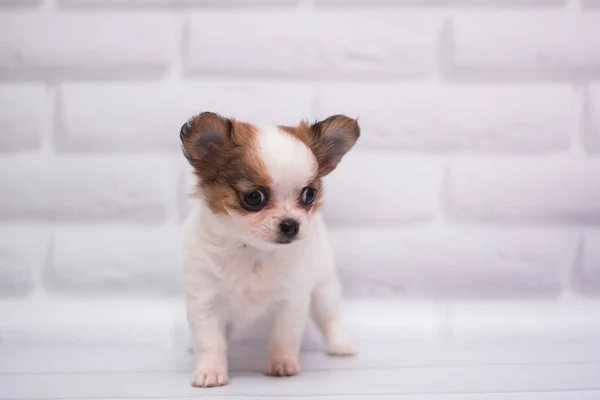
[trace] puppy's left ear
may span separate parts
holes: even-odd
[[[360,135],[360,128],[356,120],[343,115],[335,115],[310,126],[311,143],[311,147],[317,159],[319,168],[319,176],[323,177],[333,171],[339,163],[344,155],[355,145]]]

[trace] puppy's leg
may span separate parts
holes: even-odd
[[[325,339],[327,350],[330,355],[341,356],[348,356],[356,353],[345,332],[340,321],[341,286],[336,275],[333,273],[322,282],[315,288],[312,294],[312,305],[311,303],[312,314]]]
[[[309,300],[307,295],[307,299],[292,303],[288,302],[279,304],[275,314],[275,317],[270,337],[268,361],[266,375],[277,376],[292,376],[299,373],[299,366],[298,361],[302,338],[309,311]]]
[[[192,346],[194,354],[195,369],[192,380],[193,385],[199,387],[209,387],[226,385],[228,381],[227,350],[227,325],[223,318],[216,309],[211,309],[204,300],[196,299],[188,299],[188,320],[190,325]]]

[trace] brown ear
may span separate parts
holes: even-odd
[[[204,112],[191,118],[182,125],[180,132],[180,138],[184,155],[187,158],[191,165],[197,168],[218,156],[218,152],[223,149],[230,139],[232,124],[230,120],[212,112]]]
[[[334,170],[343,157],[356,143],[360,135],[360,128],[356,120],[342,115],[335,115],[316,123],[310,127],[311,143],[311,147],[317,159],[319,166],[319,176],[325,176]]]

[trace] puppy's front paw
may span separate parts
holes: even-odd
[[[344,341],[339,341],[341,342],[336,342],[328,344],[327,349],[328,354],[332,356],[352,356],[356,354],[356,351],[352,345],[348,342]]]
[[[287,376],[293,376],[299,374],[299,367],[298,363],[292,360],[286,359],[270,359],[268,363],[267,368],[266,374],[272,376],[282,377]]]
[[[223,386],[228,383],[228,374],[226,368],[222,367],[197,367],[193,375],[192,380],[192,385],[198,387],[208,387]]]

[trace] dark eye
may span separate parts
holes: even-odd
[[[267,196],[265,192],[261,189],[257,189],[244,194],[244,204],[248,209],[253,210],[259,210],[263,207],[267,200]]]
[[[313,203],[316,197],[316,190],[310,187],[305,187],[302,191],[300,197],[300,201],[305,205],[309,205]]]

